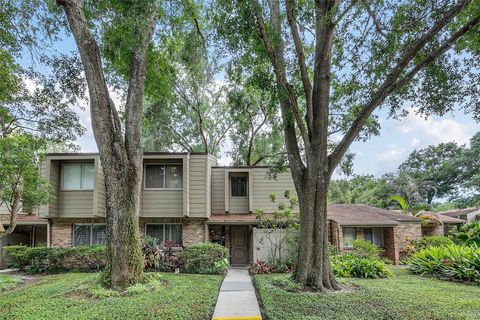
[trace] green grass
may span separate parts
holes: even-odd
[[[318,293],[295,292],[295,286],[289,284],[289,275],[256,275],[254,281],[259,293],[265,317],[270,320],[331,319],[452,319],[480,319],[480,286],[468,285],[460,283],[455,283],[409,274],[407,270],[395,268],[393,277],[386,279],[343,279],[339,280],[346,290],[340,292],[323,294]],[[288,289],[279,289],[279,283],[283,284],[282,288]]]
[[[149,283],[137,285],[120,294],[114,291],[101,288],[98,284],[98,273],[68,273],[63,274],[44,276],[39,282],[14,290],[0,293],[0,319],[166,319],[206,319],[211,314],[218,292],[223,277],[215,276],[163,273],[151,274]]]
[[[0,274],[0,292],[11,288],[15,286],[19,283],[22,281],[17,277],[9,275],[4,274]]]

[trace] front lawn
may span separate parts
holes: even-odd
[[[138,285],[121,294],[99,287],[97,280],[99,273],[68,273],[44,276],[39,282],[14,290],[0,293],[0,319],[166,319],[206,319],[212,313],[220,285],[222,280],[222,276],[159,273],[151,274],[153,280],[144,285]]]
[[[4,274],[0,274],[0,292],[11,288],[21,282],[21,280],[17,277],[9,275]]]
[[[469,285],[444,281],[413,275],[404,269],[394,268],[394,277],[386,279],[340,279],[341,284],[347,289],[341,292],[323,294],[319,293],[289,292],[279,287],[289,287],[286,281],[289,276],[284,274],[258,275],[253,279],[259,292],[264,314],[269,320],[332,319],[452,319],[480,319],[480,286]]]

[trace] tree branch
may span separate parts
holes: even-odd
[[[290,103],[289,105],[293,114],[303,140],[305,146],[309,146],[310,142],[304,122],[297,103],[297,98],[293,86],[288,83],[285,72],[284,67],[280,65],[279,60],[275,53],[275,51],[267,31],[261,8],[257,1],[258,0],[253,0],[254,4],[256,8],[255,13],[257,21],[257,25],[263,42],[268,55],[271,61],[276,77],[277,81],[287,94],[289,98]]]
[[[329,157],[329,174],[331,175],[345,153],[363,127],[373,111],[383,102],[388,95],[408,82],[422,69],[440,55],[449,49],[454,42],[463,35],[474,27],[479,21],[478,16],[472,19],[448,39],[444,44],[428,57],[424,59],[421,63],[415,66],[407,75],[397,82],[398,78],[407,66],[424,47],[430,41],[460,12],[472,1],[470,0],[464,0],[459,2],[449,10],[422,36],[409,47],[399,61],[392,71],[388,74],[384,83],[377,92],[365,106],[353,122],[350,128],[332,153]]]
[[[308,73],[305,61],[305,56],[302,41],[298,29],[296,19],[294,12],[294,0],[285,0],[285,2],[287,13],[287,18],[290,28],[295,47],[297,59],[298,64],[300,69],[301,79],[306,99],[307,119],[307,123],[308,131],[312,132],[313,111],[312,100],[312,87]]]

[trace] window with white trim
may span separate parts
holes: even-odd
[[[182,245],[183,229],[183,224],[146,224],[146,228],[145,232],[146,236],[149,236],[157,239],[159,244],[160,244],[166,241],[172,241],[180,246]]]
[[[144,185],[146,189],[181,189],[183,186],[183,166],[178,164],[146,164],[145,167],[145,178]]]
[[[384,248],[384,241],[383,228],[375,227],[377,228],[364,228],[363,230],[364,240],[374,244],[380,248]]]
[[[73,240],[72,242],[73,246],[97,245],[106,244],[106,224],[73,224]]]
[[[93,164],[66,164],[62,166],[62,190],[93,190],[94,186],[95,169]]]

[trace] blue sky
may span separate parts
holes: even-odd
[[[440,143],[453,141],[459,144],[468,144],[469,139],[480,130],[480,124],[473,120],[472,116],[461,111],[450,113],[442,117],[433,116],[425,119],[415,113],[415,105],[409,109],[409,116],[399,119],[387,118],[386,113],[382,109],[376,112],[379,117],[381,125],[380,135],[373,137],[365,142],[354,142],[349,150],[356,154],[354,162],[354,173],[359,174],[371,174],[375,176],[380,176],[385,173],[394,171],[402,161],[404,161],[413,150]],[[79,115],[81,124],[87,128],[87,132],[77,140],[83,152],[93,152],[97,150],[91,127],[90,113],[87,106],[86,110],[82,110],[76,105],[74,109]],[[77,49],[71,37],[66,37],[63,41],[55,45],[54,50],[61,53],[68,53]],[[27,57],[18,62],[24,66],[32,65],[27,55],[23,56]],[[218,161],[223,164],[228,164],[231,159],[223,157]],[[113,94],[113,101],[119,103],[118,95]]]

